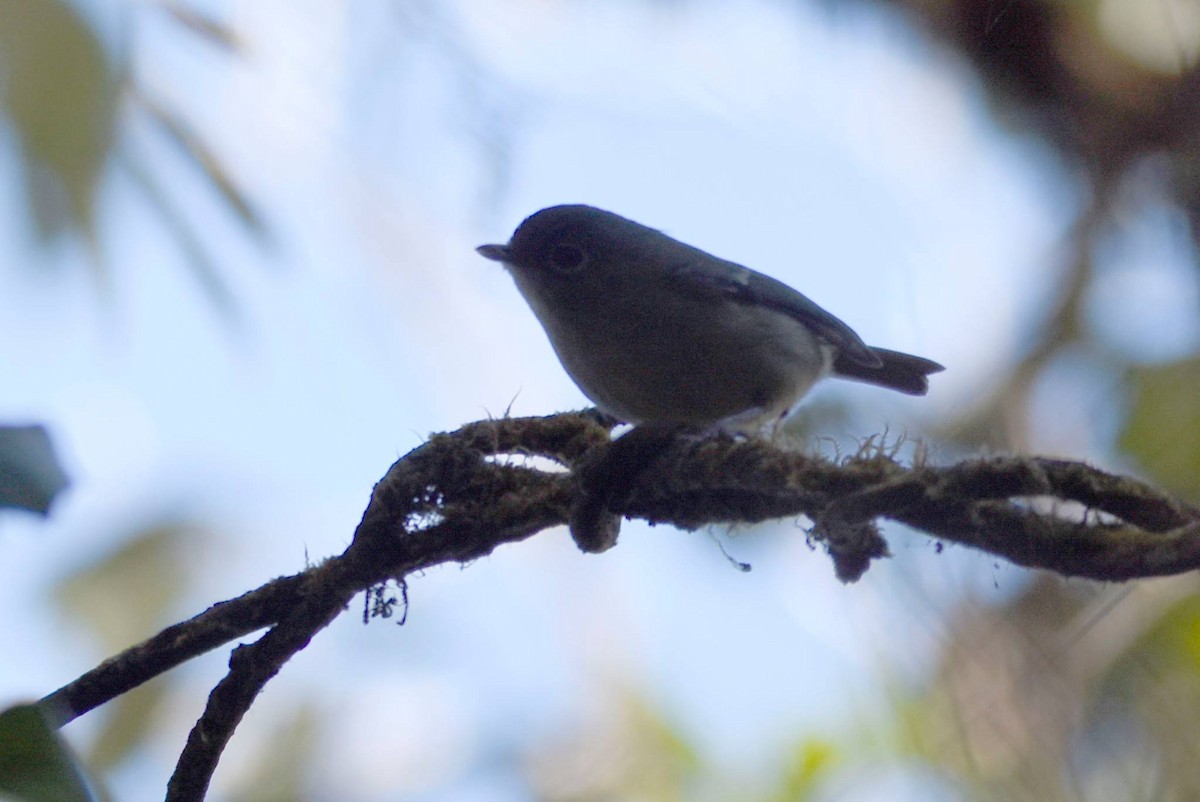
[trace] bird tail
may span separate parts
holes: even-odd
[[[944,370],[943,366],[925,358],[881,348],[871,347],[871,352],[881,359],[882,365],[870,367],[854,362],[839,354],[834,358],[833,375],[840,378],[872,384],[912,395],[925,395],[928,390],[927,376]]]

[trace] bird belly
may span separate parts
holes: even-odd
[[[545,326],[561,362],[582,391],[605,412],[630,423],[669,423],[705,425],[749,413],[748,425],[773,421],[784,415],[829,369],[829,355],[803,325],[783,314],[736,305],[726,305],[712,309],[653,310],[642,316],[621,315],[628,325],[614,326],[601,320],[584,321],[577,318],[565,325]],[[708,320],[696,320],[708,312]]]

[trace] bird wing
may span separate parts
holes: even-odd
[[[843,357],[864,367],[880,367],[883,362],[851,328],[802,294],[780,281],[741,265],[712,257],[705,253],[704,258],[690,259],[671,268],[671,277],[690,290],[710,296],[719,296],[734,302],[766,307],[797,320],[823,340],[836,347]]]

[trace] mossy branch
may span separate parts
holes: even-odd
[[[641,428],[612,441],[611,422],[593,412],[482,421],[434,437],[396,462],[375,488],[348,550],[300,574],[279,578],[172,627],[117,656],[41,700],[42,711],[57,727],[188,659],[268,626],[262,638],[232,651],[229,674],[215,687],[183,750],[168,789],[167,800],[202,800],[225,745],[264,684],[360,593],[442,563],[475,561],[499,546],[565,523],[583,551],[600,552],[615,544],[622,516],[693,529],[715,523],[747,523],[804,516],[813,523],[807,534],[825,546],[842,581],[857,581],[873,560],[889,554],[878,521],[892,519],[937,538],[979,549],[1023,566],[1101,580],[1121,580],[1186,572],[1200,567],[1200,512],[1137,480],[1105,473],[1080,463],[1026,457],[974,459],[947,466],[904,465],[877,449],[836,461],[756,440],[704,437],[675,430]],[[555,467],[544,469],[521,457],[542,457]]]

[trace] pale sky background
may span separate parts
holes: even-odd
[[[955,416],[1019,349],[1040,311],[1062,236],[1080,200],[1067,175],[1018,131],[996,129],[972,80],[888,15],[856,4],[557,2],[351,3],[267,0],[207,4],[243,37],[246,54],[232,57],[190,37],[148,6],[95,2],[102,30],[124,32],[141,85],[186,112],[266,214],[273,235],[264,249],[247,237],[192,172],[144,126],[134,126],[125,146],[149,153],[161,179],[185,198],[239,304],[243,326],[229,327],[201,294],[171,238],[118,170],[106,188],[102,227],[111,287],[99,291],[76,244],[37,251],[22,212],[12,149],[0,149],[0,288],[0,365],[13,380],[0,397],[0,419],[48,422],[75,484],[47,523],[12,514],[0,517],[0,605],[10,612],[0,634],[0,701],[42,696],[109,656],[50,604],[54,581],[104,555],[133,530],[161,519],[188,518],[212,534],[190,561],[191,586],[171,616],[179,618],[345,548],[376,479],[427,434],[492,414],[542,414],[584,406],[505,272],[474,254],[475,244],[505,240],[523,217],[549,204],[586,201],[783,279],[850,323],[870,343],[923,354],[948,366],[925,399],[902,397],[860,385],[823,386],[817,396],[849,399],[858,438]],[[619,548],[599,557],[580,555],[561,530],[506,548],[467,568],[443,567],[411,581],[409,623],[363,626],[354,608],[282,671],[241,726],[217,775],[212,799],[223,799],[288,707],[311,698],[332,723],[312,770],[320,799],[456,801],[529,799],[509,760],[599,720],[623,687],[642,693],[732,775],[770,770],[791,738],[869,719],[889,680],[919,677],[946,622],[940,616],[962,593],[995,600],[1021,588],[1023,572],[978,555],[936,551],[926,537],[894,535],[894,556],[847,588],[791,521],[727,538],[726,547],[755,570],[734,572],[709,536],[626,523]],[[1131,281],[1116,269],[1094,299],[1095,321],[1116,346],[1166,358],[1196,342],[1197,322],[1172,315],[1182,271]],[[156,798],[228,650],[183,667],[161,744],[109,779],[117,799]],[[886,775],[846,791],[853,799],[954,799],[918,777]],[[1129,241],[1113,244],[1117,263],[1155,258],[1170,220],[1131,221]],[[1156,304],[1153,331],[1111,324],[1121,304]],[[1061,454],[1091,456],[1096,432],[1071,431],[1052,444]],[[96,712],[65,730],[81,746],[96,729]],[[1048,387],[1048,403],[1080,406]]]

